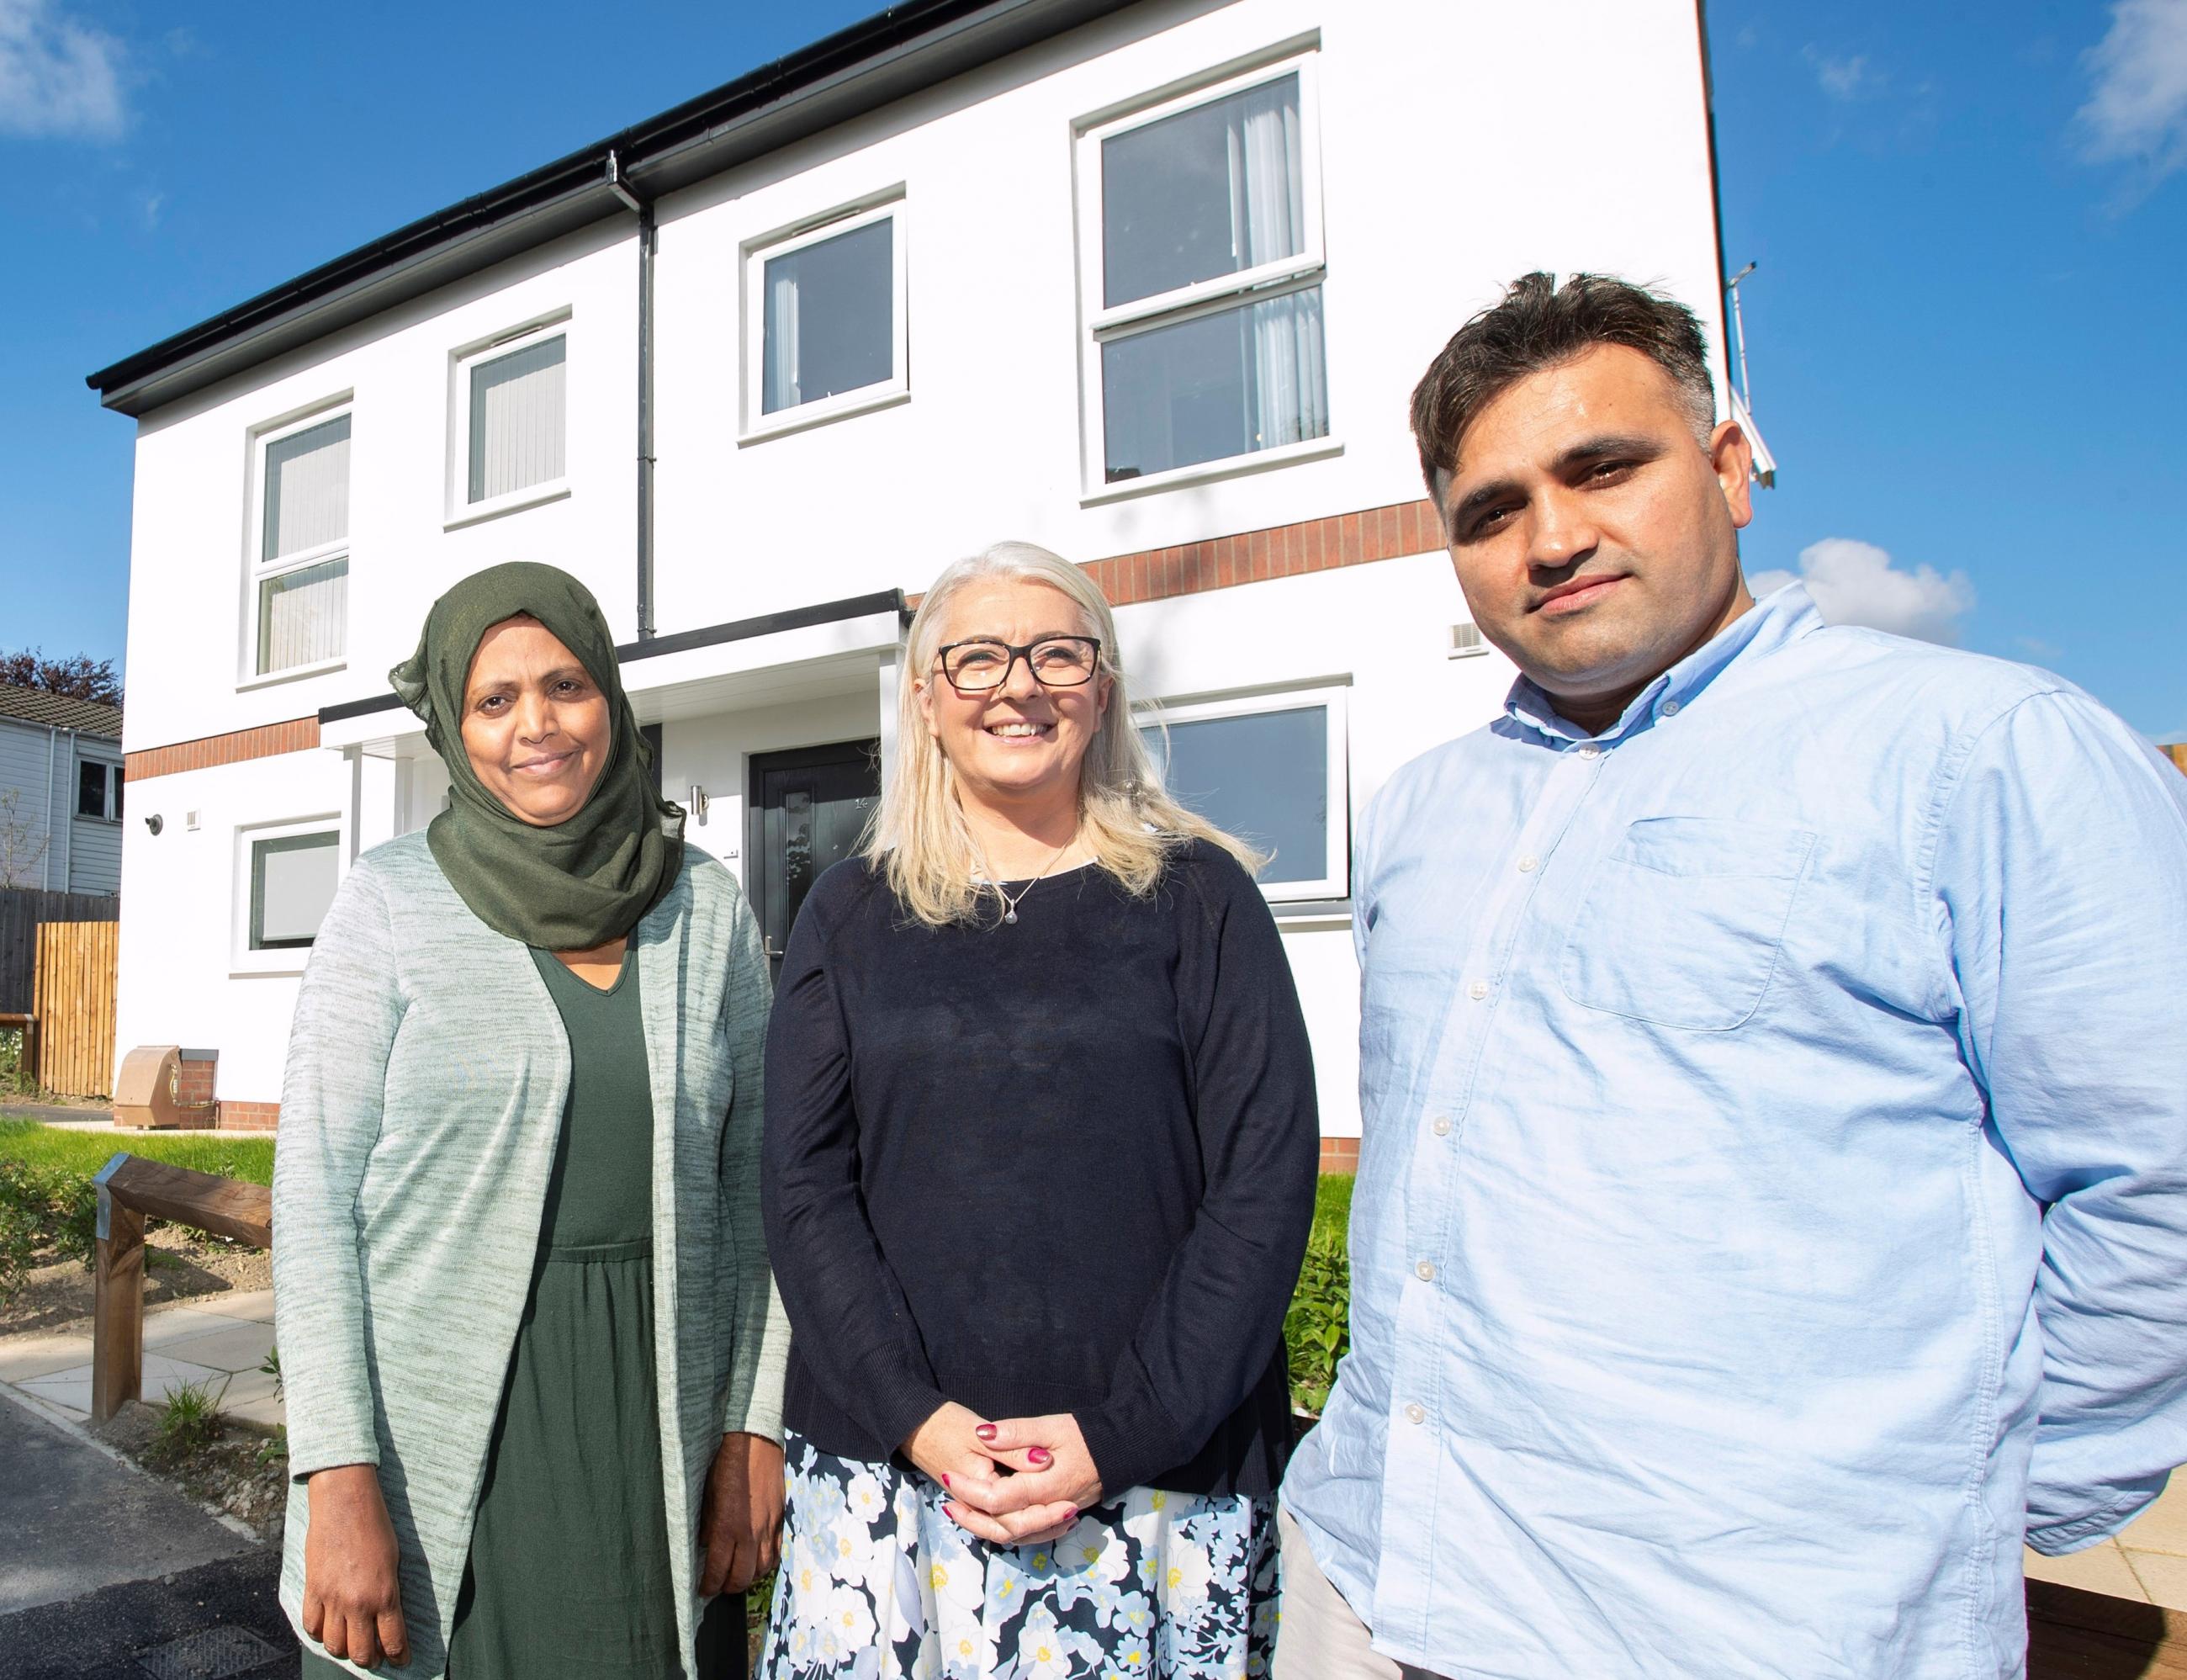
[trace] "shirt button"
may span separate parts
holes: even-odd
[[[1666,717],[1676,716],[1682,709],[1681,702],[1675,700],[1664,701],[1661,708],[1661,715]]]
[[[1538,859],[1530,855],[1518,859],[1517,867],[1521,873],[1532,873],[1538,866]]]
[[[1452,1122],[1448,1115],[1436,1115],[1431,1123],[1431,1130],[1436,1137],[1448,1137],[1452,1130]]]
[[[1590,743],[1581,746],[1577,750],[1579,757],[1590,760],[1599,757],[1603,750],[1599,745]]]
[[[1416,1263],[1414,1269],[1416,1276],[1424,1282],[1432,1282],[1436,1274],[1436,1268],[1431,1261],[1423,1259]]]
[[[1487,997],[1490,989],[1487,981],[1476,979],[1467,988],[1469,997],[1476,1002],[1483,1000]]]
[[[1409,1403],[1404,1407],[1403,1415],[1408,1422],[1417,1425],[1425,1422],[1426,1415],[1425,1408],[1418,1403]]]

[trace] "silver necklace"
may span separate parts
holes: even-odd
[[[1002,919],[1004,924],[1014,924],[1018,922],[1017,907],[1049,873],[1066,852],[1078,842],[1079,835],[1077,832],[1053,854],[1039,872],[1014,896],[1006,892],[993,874],[992,865],[988,867],[989,880],[1004,902],[1005,909]]]

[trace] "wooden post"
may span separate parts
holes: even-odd
[[[96,1177],[98,1202],[91,1422],[103,1425],[128,1403],[141,1398],[143,1368],[143,1297],[145,1213],[117,1200],[108,1188],[108,1180],[132,1158],[125,1152],[115,1155]]]

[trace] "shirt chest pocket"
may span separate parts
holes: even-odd
[[[1583,1006],[1664,1026],[1698,1031],[1723,1031],[1739,1027],[1757,1010],[1776,967],[1783,936],[1818,837],[1812,830],[1717,818],[1667,817],[1635,821],[1594,871],[1564,948],[1559,976],[1566,995]]]

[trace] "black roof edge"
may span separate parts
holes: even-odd
[[[897,615],[900,626],[908,612],[902,589],[891,589],[796,608],[617,645],[617,660],[622,663],[887,612]],[[402,707],[400,698],[391,693],[321,707],[317,716],[321,725]]]
[[[608,158],[615,157],[622,183],[641,199],[686,185],[1136,3],[1133,0],[906,0],[657,115],[381,237],[87,376],[105,407],[136,417],[230,374],[624,209],[610,187]]]

